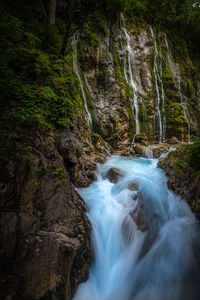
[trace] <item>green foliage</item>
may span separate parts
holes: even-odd
[[[93,15],[92,20],[94,22],[92,22],[94,26],[98,33],[99,32],[103,34],[106,35],[108,34],[105,24],[103,20],[104,18],[104,14],[100,13],[100,11],[96,10]]]
[[[128,0],[127,2],[126,0],[125,10],[129,15],[133,15],[141,18],[142,17],[146,14],[147,8],[146,1],[134,0]]]
[[[98,141],[103,139],[102,138],[98,133],[93,133],[92,136],[92,140],[94,144],[97,144]]]
[[[116,53],[115,51],[113,54],[114,67],[115,73],[116,78],[119,80],[121,79],[120,68],[120,61],[119,57]]]
[[[193,144],[188,146],[188,151],[190,156],[190,160],[193,167],[198,170],[200,171],[200,138],[196,138],[195,142]]]
[[[184,170],[190,166],[191,167],[195,169],[197,173],[197,176],[199,176],[200,172],[200,138],[196,138],[193,144],[181,145],[177,148],[177,150],[172,153],[170,153],[171,158],[172,158],[177,169],[178,170],[182,172],[184,172]]]
[[[106,11],[109,12],[119,12],[123,10],[126,4],[126,1],[122,0],[107,0],[105,1],[106,3]]]
[[[188,166],[187,162],[179,159],[176,159],[175,162],[176,166],[181,169],[184,168],[186,168]]]
[[[19,140],[20,136],[19,132],[22,131],[24,126],[31,126],[36,124],[40,124],[57,129],[67,125],[75,113],[76,106],[80,104],[80,92],[78,80],[73,70],[72,53],[72,49],[68,47],[67,55],[62,59],[58,55],[63,33],[59,30],[62,26],[62,20],[58,21],[58,26],[54,26],[48,27],[39,20],[33,12],[33,7],[26,5],[22,0],[15,4],[15,9],[1,5],[0,10],[1,17],[0,22],[0,32],[2,35],[0,42],[0,77],[1,101],[2,109],[8,112],[1,122],[1,127],[6,128],[9,140]],[[21,13],[21,4],[23,4],[24,14]]]
[[[51,174],[51,175],[56,177],[61,175],[63,172],[62,168],[56,168]]]
[[[90,21],[86,23],[85,23],[83,27],[83,31],[82,36],[85,41],[90,45],[93,47],[98,47],[100,44],[100,40],[97,35],[95,31],[94,32],[94,27],[91,21]]]

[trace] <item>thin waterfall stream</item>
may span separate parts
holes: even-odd
[[[199,268],[197,258],[199,254],[199,239],[196,220],[187,203],[179,196],[170,191],[167,186],[167,179],[163,171],[157,167],[158,159],[136,158],[131,158],[112,156],[103,164],[97,166],[96,173],[97,179],[87,188],[78,188],[77,191],[87,204],[88,208],[88,217],[92,225],[92,235],[94,251],[94,261],[90,269],[89,278],[85,283],[80,284],[72,300],[198,300],[200,295],[199,280]],[[118,177],[114,174],[117,168]]]
[[[157,46],[155,34],[152,27],[150,25],[150,30],[154,43],[154,69],[153,69],[155,80],[155,85],[157,98],[156,101],[154,119],[154,135],[156,139],[156,131],[158,127],[159,134],[159,141],[160,143],[164,141],[165,137],[165,130],[164,126],[166,125],[165,121],[164,110],[164,104],[165,100],[164,97],[164,92],[162,80],[162,65],[159,69],[158,64],[158,56],[159,54]],[[163,120],[162,122],[162,117],[160,109],[160,104],[161,100],[160,98],[159,83],[161,87],[161,96],[163,103],[162,108],[163,116]],[[160,54],[161,56],[161,51]],[[158,126],[157,125],[158,122]]]
[[[162,142],[164,142],[166,138],[166,123],[165,106],[165,95],[163,83],[162,76],[162,54],[161,47],[159,51],[160,59],[160,73],[159,77],[161,86],[161,90],[162,104]]]
[[[73,54],[73,64],[74,70],[79,80],[80,86],[81,91],[84,102],[84,106],[86,114],[85,119],[86,117],[86,121],[91,131],[92,131],[92,118],[88,108],[86,96],[83,85],[80,75],[78,64],[77,48],[77,44],[79,35],[77,34],[75,34],[72,40],[72,44],[74,49]]]
[[[132,94],[131,98],[132,104],[132,109],[135,117],[136,129],[136,134],[140,134],[139,112],[138,99],[138,93],[137,84],[134,78],[133,70],[134,66],[134,51],[131,46],[130,43],[130,37],[125,28],[125,22],[123,14],[121,13],[120,17],[121,25],[121,30],[122,30],[125,41],[124,50],[124,76],[126,81],[129,85],[131,88]]]
[[[184,98],[182,94],[181,87],[182,78],[181,77],[181,73],[179,65],[175,64],[173,60],[172,54],[170,50],[167,38],[167,36],[165,33],[165,43],[167,51],[167,55],[169,66],[175,80],[177,81],[178,85],[179,96],[181,101],[181,105],[183,110],[184,117],[186,121],[188,129],[188,143],[192,142],[191,141],[190,137],[191,135],[190,131],[191,131],[190,119],[188,115],[188,102],[187,98]]]

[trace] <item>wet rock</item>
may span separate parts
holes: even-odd
[[[144,206],[142,202],[142,197],[140,193],[138,192],[133,194],[132,198],[135,202],[137,199],[137,204],[135,208],[130,213],[124,221],[123,225],[123,229],[124,235],[125,235],[127,239],[130,233],[129,230],[130,226],[129,222],[134,222],[136,225],[138,230],[142,231],[143,232],[147,230],[148,228],[148,218],[147,213]]]
[[[20,289],[23,284],[23,282],[17,277],[12,275],[0,273],[0,299],[3,300],[10,300],[19,299],[21,298],[16,298],[16,295],[18,295]]]
[[[137,193],[137,195],[135,195],[136,199],[138,202],[137,206],[136,207],[130,214],[130,215],[136,224],[139,230],[143,232],[147,230],[148,228],[148,224],[147,213],[145,209],[143,204],[142,203],[142,197],[140,193]]]
[[[148,145],[148,140],[145,134],[137,134],[135,137],[135,143],[136,143],[146,146]]]
[[[101,139],[103,138],[92,139],[89,129],[84,127],[84,120],[81,111],[76,117],[71,124],[71,131],[69,132],[65,130],[61,134],[58,146],[58,150],[63,158],[65,167],[66,167],[69,173],[71,181],[77,186],[82,187],[87,187],[93,180],[93,176],[90,174],[95,170],[97,162],[102,163],[107,159],[108,154],[104,149],[109,149],[109,145]]]
[[[135,143],[134,142],[133,149],[135,152],[137,156],[143,156],[143,152],[144,153],[148,151],[148,147],[145,146],[141,144]]]
[[[97,174],[96,176],[95,172],[91,172],[89,175],[89,179],[92,181],[96,181],[97,179]]]
[[[15,256],[16,243],[17,237],[17,226],[18,220],[17,213],[13,212],[1,212],[0,215],[0,262],[1,260],[0,266],[0,270],[1,272],[5,270],[10,263],[14,261],[13,260]]]
[[[166,143],[174,145],[175,144],[179,144],[180,142],[177,137],[172,137],[166,141],[168,142]]]
[[[168,177],[168,187],[184,198],[188,203],[195,214],[200,220],[200,179],[197,172],[195,168],[185,162],[184,158],[185,154],[187,158],[187,151],[183,146],[178,148],[178,150],[169,153],[167,157],[160,159],[159,164],[158,162],[158,167],[163,168],[166,173]]]
[[[139,188],[138,183],[137,181],[133,181],[129,183],[128,188],[129,190],[134,191],[138,190],[138,186]]]
[[[121,176],[122,178],[123,174],[122,171],[116,168],[110,168],[107,174],[107,178],[108,178],[110,182],[115,183],[117,183]]]
[[[0,256],[3,287],[6,295],[4,299],[17,299],[26,300],[46,298],[51,299],[69,299],[79,283],[87,279],[89,267],[93,258],[90,237],[91,227],[85,213],[85,204],[75,191],[75,187],[72,182],[69,175],[74,166],[81,172],[80,152],[77,156],[80,145],[75,142],[72,151],[76,157],[69,156],[69,160],[75,165],[64,164],[64,160],[58,151],[64,151],[60,144],[55,138],[53,132],[40,128],[32,130],[32,135],[28,132],[32,146],[28,152],[17,147],[9,148],[2,160],[1,191],[2,201],[0,207],[0,239],[1,247]],[[13,278],[8,285],[7,278]],[[92,171],[88,169],[88,173]]]
[[[153,156],[156,158],[158,158],[162,155],[160,154],[167,153],[169,149],[169,145],[160,145],[162,146],[154,147],[153,150]]]

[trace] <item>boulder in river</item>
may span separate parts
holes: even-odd
[[[122,171],[116,168],[110,168],[107,174],[107,178],[108,178],[110,182],[115,183],[117,183],[120,177],[124,176],[123,175]]]
[[[129,183],[128,188],[129,190],[134,191],[138,190],[138,182],[137,181],[133,181]]]

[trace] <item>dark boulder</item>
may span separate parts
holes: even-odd
[[[137,191],[138,189],[138,182],[137,181],[133,181],[129,183],[128,188],[129,190],[133,191]]]
[[[121,172],[122,171],[116,168],[110,168],[107,174],[107,178],[108,178],[110,182],[115,183],[117,183],[119,179],[119,178],[123,176],[123,173]]]
[[[138,134],[135,136],[135,140],[134,143],[138,143],[143,145],[146,146],[148,145],[148,140],[146,136],[147,135],[142,134]]]

